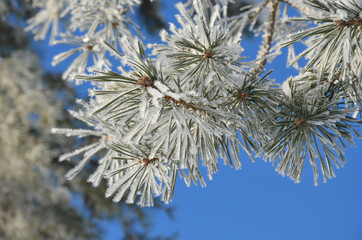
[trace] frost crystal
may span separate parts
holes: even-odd
[[[209,179],[219,170],[220,159],[226,164],[238,169],[242,167],[239,153],[243,149],[253,161],[256,156],[277,164],[277,171],[299,183],[307,158],[312,166],[316,185],[320,170],[325,181],[335,175],[333,168],[345,164],[343,153],[346,143],[353,145],[353,134],[358,135],[355,125],[360,124],[358,113],[361,107],[362,52],[361,47],[361,1],[284,0],[270,0],[244,6],[232,16],[228,15],[228,7],[237,2],[225,0],[210,1],[194,0],[176,4],[179,13],[176,17],[178,24],[170,24],[169,31],[162,29],[160,36],[163,42],[145,47],[131,18],[133,9],[141,1],[113,0],[79,0],[71,3],[70,12],[62,5],[51,6],[40,4],[41,10],[33,19],[29,29],[45,25],[37,36],[43,39],[51,21],[59,18],[48,10],[59,6],[62,15],[69,14],[70,23],[66,33],[59,34],[55,44],[68,44],[76,47],[54,57],[53,64],[58,64],[74,54],[79,54],[63,75],[67,79],[92,82],[94,88],[89,91],[90,100],[81,103],[84,109],[70,114],[88,125],[89,129],[54,129],[54,133],[97,139],[91,144],[60,156],[60,160],[73,160],[78,155],[82,156],[73,169],[65,176],[70,179],[76,176],[89,162],[96,162],[98,166],[88,180],[96,187],[103,178],[109,183],[106,195],[117,202],[123,199],[129,203],[137,203],[143,206],[152,206],[156,195],[168,204],[173,198],[177,176],[181,177],[188,186],[193,182],[202,186],[206,185],[201,169],[205,166]],[[288,64],[300,72],[280,85],[271,80],[264,67],[288,46]],[[263,36],[256,59],[243,57],[242,32],[248,29],[253,36]],[[120,61],[116,71],[111,71],[109,55]],[[305,50],[297,55],[294,46],[295,42],[305,44]],[[299,13],[298,17],[290,17],[291,7]],[[66,1],[51,1],[47,4],[62,4]],[[303,56],[307,61],[304,67],[299,61]],[[86,71],[94,71],[87,76]]]

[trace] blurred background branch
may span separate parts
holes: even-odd
[[[148,209],[122,203],[116,204],[104,197],[105,186],[94,188],[86,180],[89,175],[90,167],[73,181],[64,181],[64,173],[74,166],[69,162],[68,169],[58,166],[57,158],[59,154],[70,151],[78,142],[50,134],[50,128],[58,126],[71,128],[82,124],[71,119],[66,109],[75,108],[76,90],[68,83],[62,80],[60,74],[45,71],[39,62],[37,54],[32,48],[31,37],[22,30],[26,20],[34,14],[30,1],[17,0],[0,1],[0,150],[0,182],[0,239],[22,240],[27,239],[101,239],[106,230],[102,221],[113,221],[118,222],[123,231],[123,236],[115,236],[115,239],[175,239],[177,234],[170,236],[165,236],[161,233],[153,233],[154,213],[163,212],[172,218],[175,209],[157,203],[156,208]],[[155,32],[166,25],[157,10],[158,6],[145,0],[139,9],[150,32]]]

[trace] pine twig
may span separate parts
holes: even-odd
[[[269,3],[270,5],[270,10],[269,12],[265,30],[264,31],[263,38],[263,42],[258,53],[259,62],[258,67],[255,68],[251,70],[251,74],[259,73],[262,71],[265,66],[267,59],[266,61],[266,56],[270,53],[271,45],[273,40],[274,28],[275,25],[277,12],[278,8],[279,0],[273,0]]]
[[[304,4],[300,4],[295,1],[291,0],[279,0],[280,2],[284,2],[284,3],[289,5],[300,12],[301,13],[308,13],[308,15],[313,16],[318,16],[319,14],[319,13],[315,11],[312,7],[308,7],[308,6]]]
[[[261,3],[258,7],[253,10],[255,11],[250,12],[248,18],[247,22],[248,24],[252,22],[254,18],[260,14],[260,13],[266,6],[271,0],[265,0],[265,1]]]

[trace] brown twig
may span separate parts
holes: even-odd
[[[348,21],[347,21],[340,19],[341,20],[336,20],[335,22],[337,26],[341,29],[344,29],[345,27],[349,27],[362,25],[362,19],[356,19]]]
[[[162,97],[168,102],[170,102],[170,101],[176,104],[177,105],[181,105],[185,107],[187,109],[191,109],[195,111],[206,112],[205,110],[198,107],[197,108],[197,104],[189,103],[181,99],[182,100],[177,100],[173,98],[170,96],[166,96]],[[151,87],[159,91],[159,89],[154,85],[152,80],[146,75],[142,76],[144,77],[139,78],[137,83],[135,84],[142,86],[146,90],[147,87]],[[147,97],[151,97],[150,93]],[[211,55],[210,57],[212,57],[212,52]]]
[[[150,163],[155,163],[153,162],[160,160],[157,158],[151,158],[153,159],[146,158],[142,158],[144,159],[141,159],[140,158],[139,163],[141,163],[146,166]]]
[[[202,109],[197,107],[193,104],[188,103],[181,99],[182,100],[177,100],[169,96],[164,96],[164,99],[167,101],[171,101],[175,103],[177,105],[182,105],[187,109],[191,109],[195,111],[206,112],[206,111]]]
[[[254,11],[250,12],[248,16],[247,23],[248,24],[252,22],[254,18],[260,14],[260,13],[266,6],[269,2],[271,0],[265,0],[264,2],[260,4],[257,8],[254,9]]]
[[[247,93],[240,93],[239,92],[238,97],[243,100],[247,100],[249,96]]]
[[[266,6],[271,0],[265,0],[257,7],[251,11],[247,13],[248,18],[247,19],[245,23],[246,25],[251,23],[254,19],[256,17],[260,14],[260,13]],[[241,29],[239,28],[235,28],[231,33],[232,37],[233,36],[238,33],[238,29]],[[240,24],[241,23],[237,21],[233,23],[232,24],[230,28],[233,29],[235,25],[239,26]],[[244,13],[237,18],[238,19],[244,19]]]
[[[307,119],[303,117],[299,117],[301,118],[296,118],[294,122],[297,126],[305,126],[307,122]]]
[[[264,31],[263,38],[263,42],[258,53],[259,62],[258,67],[255,68],[251,70],[251,73],[255,74],[261,72],[265,66],[267,59],[266,61],[266,57],[270,52],[271,46],[273,38],[275,22],[276,22],[276,16],[278,8],[279,0],[273,0],[269,3],[270,5],[270,10],[269,12],[265,30]]]

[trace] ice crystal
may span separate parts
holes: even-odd
[[[97,139],[90,144],[60,156],[61,161],[79,159],[75,167],[67,173],[66,177],[72,179],[91,162],[96,162],[98,166],[88,180],[96,187],[104,178],[108,184],[106,195],[116,201],[123,199],[129,203],[137,203],[143,206],[152,206],[154,197],[159,196],[168,204],[173,198],[177,176],[181,176],[187,185],[194,184],[206,185],[201,169],[205,166],[209,179],[218,171],[220,159],[225,163],[238,169],[242,167],[239,153],[243,149],[253,161],[256,155],[277,163],[277,171],[299,183],[305,160],[309,159],[313,169],[316,185],[320,169],[325,180],[334,176],[333,166],[342,166],[345,162],[343,151],[346,143],[353,145],[354,126],[360,123],[357,114],[360,108],[361,78],[361,2],[312,0],[304,1],[265,1],[242,8],[237,15],[229,17],[227,8],[232,1],[223,0],[213,1],[191,0],[184,4],[178,3],[176,7],[179,13],[176,17],[178,24],[170,24],[169,31],[163,29],[160,34],[163,43],[145,46],[139,38],[131,34],[131,28],[137,31],[131,20],[133,9],[140,1],[112,0],[80,0],[73,4],[70,13],[70,25],[55,43],[77,46],[54,57],[53,64],[57,64],[74,54],[79,54],[64,74],[64,78],[80,81],[90,81],[94,86],[89,92],[90,99],[81,103],[84,109],[70,114],[89,125],[89,129],[54,129],[54,133]],[[280,85],[275,83],[264,70],[267,63],[280,54],[283,46],[289,46],[288,60],[300,73],[290,78]],[[255,36],[262,35],[262,42],[255,60],[244,58],[241,35],[247,26]],[[305,44],[306,50],[297,55],[292,47],[296,42]],[[116,70],[110,71],[109,55],[120,61]],[[297,64],[301,57],[307,57],[307,64],[303,67]],[[299,11],[299,17],[290,17],[290,8]],[[86,75],[86,70],[94,72]]]

